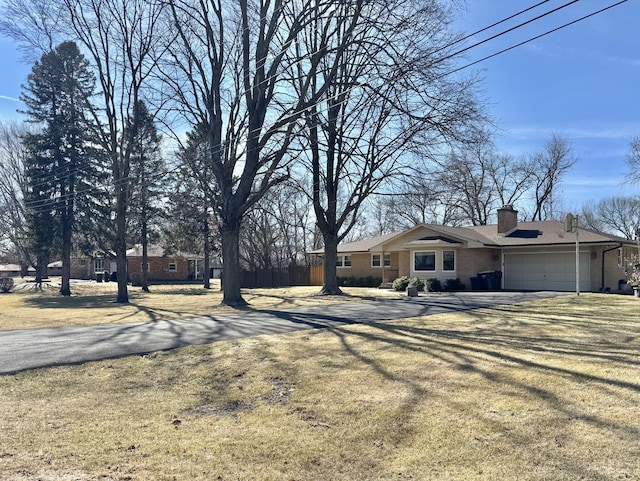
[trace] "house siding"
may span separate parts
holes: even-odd
[[[337,276],[342,278],[347,277],[379,277],[384,282],[391,282],[398,276],[399,256],[397,252],[392,253],[386,252],[391,255],[391,265],[388,267],[372,267],[372,255],[377,254],[384,255],[380,252],[370,253],[366,253],[357,253],[345,254],[351,256],[351,267],[337,267]],[[394,279],[388,279],[391,274]]]
[[[501,270],[501,258],[500,251],[496,249],[480,248],[475,249],[460,249],[458,252],[458,263],[459,267],[457,271],[457,276],[465,286],[466,289],[471,289],[471,278],[476,277],[478,273],[490,271],[497,271]]]
[[[148,271],[148,281],[184,281],[189,280],[189,272],[188,259],[179,257],[149,257],[148,262],[149,266]],[[142,257],[132,256],[127,259],[128,265],[128,275],[130,282],[135,285],[141,284],[142,266]],[[170,271],[169,269],[170,264],[176,264],[176,271]]]
[[[631,287],[626,284],[626,279],[624,269],[624,263],[625,259],[629,259],[633,254],[637,255],[637,248],[626,246],[622,248],[622,265],[618,266],[618,249],[612,250],[604,254],[604,288],[613,291],[630,291]],[[598,276],[597,281],[601,283],[602,253],[607,248],[600,248],[597,261],[598,267]],[[625,282],[620,284],[621,279]]]
[[[563,254],[563,256],[543,258],[548,260],[551,277],[544,277],[541,284],[564,289],[568,287],[571,255],[575,252],[575,246],[572,242],[572,234],[565,233],[560,222],[545,221],[522,224],[522,235],[500,236],[496,234],[497,226],[480,226],[462,229],[421,225],[391,237],[377,238],[342,246],[340,255],[351,255],[351,267],[337,269],[338,277],[361,277],[372,276],[381,277],[385,283],[402,276],[418,276],[424,279],[437,278],[443,283],[450,279],[459,278],[467,289],[471,289],[471,279],[485,272],[502,271],[503,286],[505,278],[514,274],[532,282],[524,283],[533,287],[538,285],[534,275],[539,272],[526,264],[507,264],[511,272],[504,272],[505,254]],[[617,246],[623,245],[623,259],[637,253],[637,248],[627,240],[585,230],[580,236],[582,290],[599,291],[603,289],[613,291],[628,289],[624,281],[624,265],[620,267]],[[431,271],[415,271],[414,256],[415,252],[435,252],[435,269]],[[443,253],[446,249],[456,252],[454,271],[443,271]],[[384,255],[391,254],[391,266],[374,268],[371,264],[372,254]],[[511,224],[516,227],[515,212]],[[506,257],[507,261],[514,261],[515,257]],[[430,263],[431,259],[421,259]]]

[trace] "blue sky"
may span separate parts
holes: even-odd
[[[629,0],[619,6],[476,65],[465,71],[480,73],[482,92],[489,103],[489,112],[495,119],[499,128],[497,143],[499,150],[518,156],[537,151],[553,132],[568,137],[579,161],[562,184],[562,206],[567,210],[577,210],[584,202],[622,194],[629,195],[640,193],[640,188],[622,184],[627,171],[625,160],[632,138],[640,135],[640,10],[638,0]],[[581,0],[566,8],[529,25],[466,52],[467,62],[474,61],[617,2],[617,0]],[[20,88],[31,67],[21,62],[19,53],[11,40],[0,37],[0,120],[16,119]],[[539,2],[538,1],[468,0],[466,8],[456,25],[458,29],[471,33]],[[531,12],[466,41],[468,46],[568,2],[555,0],[547,2]]]
[[[538,150],[553,132],[569,138],[578,161],[562,184],[562,206],[567,210],[577,210],[584,202],[617,195],[634,195],[640,193],[640,189],[623,184],[627,168],[625,162],[631,140],[640,135],[640,7],[638,0],[630,0],[607,11],[471,67],[481,75],[483,93],[490,103],[489,108],[500,129],[497,139],[499,149],[517,156]],[[611,5],[618,0],[582,0],[555,13],[468,51],[467,60],[472,62]],[[465,14],[455,25],[470,34],[540,2],[536,1],[468,0]],[[534,10],[468,40],[468,46],[569,2],[564,0],[547,2]]]

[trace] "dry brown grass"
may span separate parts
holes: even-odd
[[[401,480],[640,480],[640,325],[637,299],[619,296],[585,295],[563,297],[518,305],[405,320],[260,337],[69,367],[42,369],[0,378],[0,479],[14,481],[57,480]]]
[[[199,285],[151,285],[151,293],[145,293],[138,287],[129,287],[130,304],[124,305],[115,303],[117,288],[116,283],[77,282],[72,285],[72,297],[65,298],[57,294],[59,286],[55,281],[45,286],[42,291],[35,291],[33,284],[21,283],[12,293],[0,295],[0,329],[23,329],[77,325],[141,322],[207,316],[235,311],[220,304],[222,300],[219,281],[214,281],[212,290],[205,290]],[[316,296],[321,287],[295,287],[276,289],[244,289],[243,295],[253,309],[287,309],[298,306],[359,300],[386,293],[374,289],[354,288],[344,288],[346,296]]]

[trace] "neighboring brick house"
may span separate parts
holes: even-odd
[[[184,281],[199,280],[203,279],[204,256],[179,252],[168,253],[161,246],[151,245],[148,249],[148,261],[149,267],[148,280],[159,282]],[[117,271],[115,259],[96,251],[93,255],[76,255],[71,258],[71,279],[95,280],[100,276],[110,276]],[[135,284],[140,284],[142,267],[142,248],[139,244],[127,250],[128,273],[129,281]],[[0,265],[0,275],[10,276],[14,277],[20,275],[20,265]],[[221,276],[222,265],[220,259],[214,258],[210,261],[210,277],[215,279]],[[48,264],[48,276],[60,276],[62,272],[62,261],[56,261]],[[29,268],[29,275],[33,275],[35,269]]]
[[[421,224],[407,230],[338,246],[337,277],[380,277],[384,285],[401,276],[436,278],[442,281],[459,278],[469,290],[484,275],[496,279],[494,287],[515,290],[544,290],[571,291],[575,289],[576,234],[565,232],[563,223],[558,221],[524,222],[518,224],[517,213],[510,205],[498,210],[498,225],[455,227]],[[636,251],[636,243],[623,238],[580,228],[579,243],[580,291],[618,290],[624,277],[624,260]],[[321,257],[324,251],[320,249],[309,253]]]
[[[204,257],[199,255],[183,253],[181,252],[167,253],[161,246],[153,245],[148,247],[148,279],[150,282],[155,281],[169,282],[174,281],[186,281],[202,279],[203,273]],[[128,273],[129,279],[133,285],[141,283],[142,265],[142,246],[137,245],[127,251]]]

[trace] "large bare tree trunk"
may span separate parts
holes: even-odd
[[[204,256],[203,279],[203,289],[211,289],[210,276],[210,257],[211,259],[210,250],[211,249],[210,242],[210,231],[209,222],[207,216],[207,206],[205,206],[204,211],[203,234],[204,232]]]
[[[338,286],[337,275],[337,270],[336,266],[337,256],[338,236],[330,233],[325,234],[323,233],[325,252],[323,269],[324,275],[324,280],[321,294],[326,295],[339,295],[344,294]]]
[[[241,295],[239,244],[241,219],[235,217],[230,221],[223,222],[221,229],[222,239],[222,248],[224,276],[223,281],[223,304],[234,307],[241,307],[248,304]]]
[[[128,294],[127,282],[128,276],[127,268],[126,245],[126,225],[127,203],[127,196],[128,186],[119,186],[117,195],[116,216],[116,238],[114,244],[116,256],[117,276],[117,283],[118,285],[116,303],[129,303]]]

